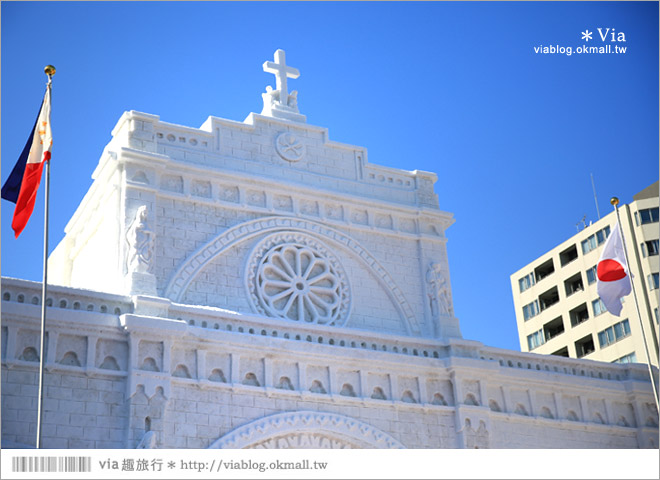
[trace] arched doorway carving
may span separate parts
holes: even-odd
[[[305,411],[287,412],[264,417],[237,428],[214,442],[208,447],[213,449],[266,448],[298,448],[302,449],[335,448],[405,448],[402,444],[388,434],[362,421],[334,413]]]

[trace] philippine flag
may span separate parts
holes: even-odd
[[[606,241],[597,266],[597,291],[603,303],[609,312],[616,316],[619,316],[622,308],[621,298],[631,293],[631,283],[629,270],[625,259],[624,248],[619,226],[618,222],[614,227],[612,232]]]
[[[12,222],[12,227],[17,238],[25,227],[33,211],[38,189],[40,185],[44,163],[50,161],[52,145],[52,138],[50,118],[51,108],[50,88],[47,89],[38,117],[31,134],[16,164],[1,191],[1,197],[16,204]]]

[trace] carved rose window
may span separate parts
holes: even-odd
[[[346,319],[349,308],[348,284],[341,265],[324,246],[312,238],[297,234],[277,234],[268,238],[258,246],[252,258],[248,281],[252,301],[257,310],[266,315],[296,321],[320,324],[337,324]]]

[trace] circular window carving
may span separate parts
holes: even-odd
[[[247,285],[253,307],[263,315],[296,321],[326,325],[341,325],[346,321],[350,308],[350,294],[346,275],[339,262],[324,245],[312,238],[301,234],[288,233],[271,235],[259,243],[253,252],[248,266]]]
[[[275,143],[278,154],[287,161],[294,162],[301,160],[304,155],[304,146],[295,135],[289,132],[283,132],[277,136]]]

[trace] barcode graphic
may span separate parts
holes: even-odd
[[[12,457],[12,472],[24,472],[28,473],[35,472],[91,472],[91,457],[84,457],[80,456],[72,457],[52,457],[21,456],[19,457]]]

